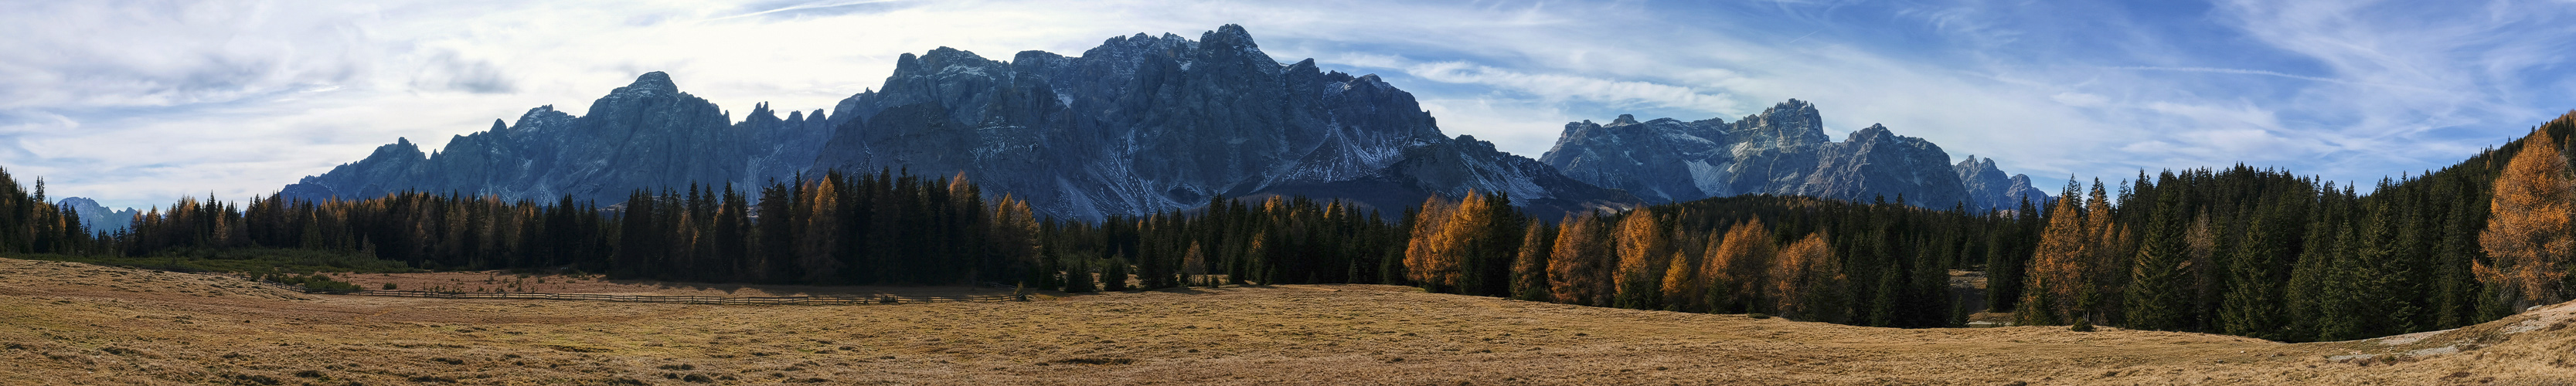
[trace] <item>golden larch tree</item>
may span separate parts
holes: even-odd
[[[1707,300],[1709,293],[1709,282],[1702,269],[1708,256],[1707,250],[1703,249],[1701,253],[1696,255],[1686,252],[1676,253],[1661,275],[1660,288],[1661,301],[1666,310],[1690,312],[1704,312],[1712,310]]]
[[[1607,305],[1613,292],[1609,263],[1615,258],[1607,239],[1602,220],[1592,215],[1569,214],[1560,227],[1549,256],[1548,279],[1552,294],[1557,302],[1580,305]]]
[[[1547,279],[1547,265],[1551,247],[1550,243],[1555,235],[1547,233],[1548,228],[1538,220],[1532,219],[1524,227],[1524,234],[1521,245],[1517,251],[1510,272],[1509,297],[1522,300],[1541,301],[1549,299],[1550,284]]]
[[[2118,315],[2116,304],[2124,290],[2137,246],[2129,229],[2114,220],[2112,202],[2098,178],[2087,197],[2084,233],[2091,243],[2086,249],[2091,256],[2077,281],[2075,303],[2066,305],[2078,317],[2088,318],[2091,324],[2104,324],[2103,315]]]
[[[1781,294],[1773,291],[1778,287],[1771,281],[1782,279],[1771,274],[1781,253],[1767,225],[1756,218],[1730,228],[1707,252],[1707,258],[1702,267],[1703,277],[1717,284],[1702,291],[1717,291],[1710,301],[1713,307],[1743,307],[1749,312],[1768,312],[1777,302],[1773,299]]]
[[[834,190],[839,181],[834,175],[810,182],[803,187],[806,196],[811,198],[807,206],[798,210],[800,217],[807,222],[801,229],[806,233],[799,241],[797,248],[798,263],[805,273],[804,280],[808,282],[824,282],[840,274],[843,266],[834,254],[839,250],[840,228],[838,193]]]
[[[2083,209],[2074,197],[2064,197],[2056,202],[2050,212],[2025,277],[2026,286],[2020,318],[2023,325],[2043,325],[2063,322],[2081,291],[2094,240],[2088,235]]]
[[[1849,279],[1842,271],[1841,262],[1833,253],[1823,232],[1817,232],[1789,245],[1781,250],[1766,276],[1776,279],[1771,281],[1771,293],[1776,294],[1773,307],[1782,317],[1808,321],[1840,322],[1848,305],[1846,293]]]
[[[2570,236],[2571,190],[2568,165],[2556,141],[2544,130],[2535,130],[2522,141],[2522,150],[2511,159],[2495,183],[2488,226],[2479,236],[2480,244],[2492,262],[2475,262],[2472,269],[2480,282],[2497,287],[2516,312],[2535,305],[2556,303],[2563,300],[2560,286],[2566,274],[2564,265],[2576,243]]]
[[[1660,219],[1649,209],[1638,209],[1622,220],[1614,233],[1618,262],[1616,275],[1618,306],[1628,308],[1652,308],[1660,299],[1660,282],[1673,250],[1670,239]]]
[[[1434,196],[1425,200],[1416,216],[1414,225],[1403,260],[1406,279],[1425,285],[1439,285],[1455,268],[1442,269],[1449,245],[1443,242],[1442,232],[1448,228],[1446,224],[1458,210],[1457,205]]]

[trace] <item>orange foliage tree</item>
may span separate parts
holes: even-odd
[[[1524,227],[1523,243],[1516,252],[1514,261],[1510,271],[1509,296],[1520,300],[1543,301],[1551,299],[1550,284],[1547,279],[1549,256],[1554,235],[1547,232],[1551,230],[1536,219],[1532,219]]]
[[[1778,269],[1780,250],[1767,225],[1756,218],[1733,227],[1712,242],[1702,267],[1703,277],[1713,282],[1703,291],[1710,291],[1703,295],[1710,305],[1719,309],[1739,309],[1749,312],[1776,312],[1777,297],[1783,294],[1774,291],[1778,286],[1772,281],[1785,279],[1771,274]]]
[[[2498,293],[2518,311],[2534,305],[2554,303],[2562,300],[2561,284],[2566,274],[2564,265],[2576,242],[2570,235],[2570,207],[2571,195],[2568,165],[2555,141],[2544,131],[2534,131],[2523,141],[2521,151],[2511,159],[2495,183],[2488,226],[2479,236],[2480,244],[2493,262],[2475,262],[2472,269],[2479,281],[2499,289]]]
[[[1833,253],[1822,232],[1817,232],[1789,245],[1777,254],[1777,262],[1771,265],[1767,274],[1771,279],[1774,308],[1781,317],[1810,321],[1842,322],[1848,314],[1849,302],[1847,292],[1849,279],[1842,270],[1841,262]]]
[[[1613,294],[1610,263],[1615,258],[1602,220],[1595,216],[1569,214],[1562,224],[1552,246],[1547,266],[1550,289],[1557,302],[1580,305],[1608,305]]]
[[[2093,244],[2085,223],[2083,209],[2074,198],[2069,197],[2057,201],[2049,213],[2027,275],[2024,279],[2027,285],[2019,314],[2020,325],[2051,325],[2065,322],[2088,282],[2084,280]],[[2070,185],[2067,192],[2072,193],[2074,188]]]
[[[1459,210],[1459,206],[1436,197],[1426,199],[1417,215],[1411,238],[1403,258],[1406,279],[1428,287],[1434,288],[1435,292],[1443,288],[1453,287],[1460,272],[1455,249],[1456,243],[1446,239],[1457,235],[1447,231],[1452,228],[1449,223],[1459,214],[1467,212]]]
[[[1616,278],[1617,306],[1622,308],[1643,309],[1655,308],[1661,299],[1660,282],[1673,250],[1666,228],[1650,209],[1638,209],[1621,221],[1614,234],[1618,259]]]

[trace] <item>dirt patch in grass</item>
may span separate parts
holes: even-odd
[[[516,300],[458,300],[257,293],[220,278],[164,277],[107,290],[54,275],[139,278],[151,272],[80,266],[31,267],[0,259],[0,379],[99,384],[840,384],[1844,384],[2510,384],[2576,377],[2568,328],[2488,335],[2480,346],[2427,351],[2459,340],[2437,336],[2398,346],[2371,342],[2288,344],[2214,335],[2105,329],[2085,334],[2052,327],[1902,330],[1745,317],[1596,308],[1425,293],[1406,287],[1356,285],[1199,289],[1047,297],[1033,302],[825,306],[731,306]],[[2355,353],[2428,353],[2403,359],[2328,359]],[[178,288],[234,290],[214,297],[175,293]]]

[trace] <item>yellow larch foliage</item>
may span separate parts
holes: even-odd
[[[1569,214],[1560,227],[1549,256],[1548,279],[1551,291],[1557,302],[1580,305],[1607,305],[1612,294],[1609,262],[1615,258],[1607,239],[1602,220],[1595,216]]]
[[[1660,301],[1660,282],[1674,249],[1671,245],[1670,237],[1660,219],[1649,209],[1639,209],[1624,218],[1614,232],[1618,261],[1616,277],[1618,297],[1631,302]],[[1623,305],[1631,307],[1646,306],[1640,303]]]
[[[2087,231],[2083,209],[2072,196],[2057,201],[2051,210],[2025,279],[2027,288],[2020,303],[2023,307],[2023,324],[2052,324],[2063,321],[2080,294],[2094,242]]]
[[[1840,320],[1845,306],[1842,292],[1850,279],[1843,273],[1839,259],[1834,255],[1822,232],[1817,232],[1787,246],[1776,255],[1777,262],[1771,265],[1767,274],[1771,279],[1774,309],[1783,317],[1801,320],[1833,322]]]
[[[2498,288],[2513,301],[2513,310],[2517,312],[2534,305],[2557,303],[2564,299],[2560,286],[2567,272],[2563,266],[2576,243],[2570,236],[2571,192],[2568,165],[2556,141],[2543,130],[2535,130],[2522,141],[2522,149],[2509,162],[2495,183],[2488,226],[2479,236],[2480,244],[2492,262],[2474,262],[2472,268],[2479,281]]]
[[[1426,199],[1417,217],[1403,262],[1407,279],[1423,285],[1439,288],[1454,286],[1460,270],[1458,257],[1460,244],[1455,238],[1463,236],[1459,227],[1452,223],[1474,216],[1464,208],[1466,203],[1452,203],[1436,197]],[[1468,201],[1479,201],[1471,194]]]
[[[1707,252],[1707,258],[1702,267],[1702,278],[1713,281],[1724,296],[1716,306],[1742,305],[1753,312],[1768,311],[1776,302],[1775,284],[1771,282],[1780,279],[1772,275],[1777,260],[1781,259],[1779,248],[1768,226],[1757,218],[1730,228]]]

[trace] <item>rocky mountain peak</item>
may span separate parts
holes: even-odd
[[[1236,24],[1225,24],[1212,31],[1204,32],[1200,41],[1209,44],[1225,44],[1229,45],[1239,42],[1243,47],[1258,48],[1252,44],[1252,38],[1245,28]]]
[[[629,85],[618,89],[612,93],[678,93],[676,85],[666,73],[657,71],[640,74],[635,81]]]
[[[1953,167],[1972,199],[1970,207],[1988,209],[2017,209],[2021,199],[2027,197],[2036,205],[2044,205],[2052,199],[2047,193],[2031,186],[2029,176],[2021,174],[2007,175],[1996,166],[1995,160],[1970,155]]]
[[[368,158],[413,156],[417,156],[423,154],[417,145],[408,141],[406,137],[398,137],[396,143],[379,146]]]
[[[829,112],[789,113],[783,121],[769,104],[757,104],[737,123],[711,102],[679,92],[667,74],[653,71],[593,102],[587,114],[576,117],[542,106],[523,115],[517,125],[461,137],[425,161],[406,139],[370,158],[288,186],[283,193],[292,198],[365,197],[403,190],[465,193],[547,201],[564,197],[612,204],[636,189],[668,189],[692,184],[759,183],[821,170],[864,172],[899,169],[922,175],[972,177],[989,195],[1012,194],[1045,214],[1091,220],[1204,206],[1209,197],[1290,196],[1351,199],[1386,210],[1417,204],[1428,194],[1456,197],[1470,191],[1511,192],[1515,203],[1543,213],[1625,207],[1637,201],[1629,195],[1566,178],[1543,163],[1500,152],[1472,137],[1448,138],[1412,96],[1375,76],[1322,71],[1309,59],[1284,67],[1261,50],[1241,26],[1228,25],[1200,34],[1197,42],[1174,34],[1114,36],[1076,58],[1040,51],[1019,52],[1007,63],[948,47],[901,55],[883,84],[843,99]]]
[[[1867,202],[1879,196],[1905,197],[1910,204],[1945,209],[1956,203],[1984,210],[2009,189],[2010,179],[1995,171],[1991,183],[1965,181],[1986,178],[1950,164],[1948,155],[1928,140],[1898,135],[1883,125],[1875,124],[1848,134],[1842,142],[1831,142],[1822,131],[1820,115],[1811,103],[1792,99],[1733,123],[1718,119],[1691,121],[1661,118],[1639,123],[1632,115],[1622,115],[1605,125],[1586,121],[1569,123],[1554,148],[1540,159],[1569,177],[1600,186],[1623,189],[1651,202],[1667,202],[1758,193],[1814,196]],[[1991,168],[1991,159],[1971,163]],[[1995,187],[1982,190],[1964,188],[1971,185]]]
[[[1374,204],[1412,205],[1424,194],[1456,195],[1470,189],[1509,190],[1529,199],[1595,200],[1591,192],[1552,187],[1570,180],[1533,181],[1530,172],[1552,172],[1524,158],[1516,164],[1478,141],[1445,137],[1411,95],[1377,77],[1321,70],[1310,58],[1285,66],[1263,52],[1245,28],[1229,25],[1199,34],[1196,41],[1173,34],[1115,36],[1075,57],[1031,50],[1015,54],[1013,63],[963,71],[964,65],[933,65],[931,57],[970,54],[937,50],[899,68],[884,87],[845,100],[834,114],[836,132],[815,160],[814,169],[870,170],[892,168],[971,175],[990,192],[1010,192],[1028,200],[1042,212],[1082,219],[1202,206],[1207,197],[1269,194],[1350,197],[1365,185],[1390,191],[1363,194]]]
[[[1893,139],[1902,137],[1894,135],[1892,131],[1880,124],[1874,124],[1865,128],[1852,132],[1846,136],[1845,142],[1856,142],[1875,141]]]
[[[91,199],[80,197],[67,197],[58,201],[58,206],[73,210],[75,215],[80,217],[82,223],[89,227],[92,232],[113,232],[123,230],[130,226],[132,218],[139,213],[135,208],[128,208],[121,210],[111,210]]]

